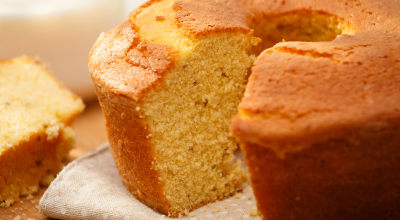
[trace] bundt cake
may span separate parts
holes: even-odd
[[[300,218],[299,212],[308,205],[311,218],[331,215],[336,195],[348,193],[351,188],[375,178],[369,175],[364,165],[374,166],[373,161],[377,160],[376,172],[384,170],[390,180],[398,176],[399,167],[392,162],[399,161],[398,140],[393,137],[400,134],[392,127],[386,139],[388,145],[386,153],[375,158],[375,154],[369,156],[361,144],[368,143],[376,152],[380,143],[354,136],[344,137],[352,132],[359,132],[364,125],[373,130],[382,126],[396,126],[399,121],[399,100],[396,96],[399,68],[399,61],[395,54],[399,46],[398,30],[399,18],[398,13],[399,5],[394,1],[359,0],[355,1],[341,0],[326,1],[312,0],[297,1],[293,0],[153,0],[133,11],[123,23],[98,38],[89,56],[89,70],[106,119],[106,126],[111,149],[124,184],[134,196],[152,208],[174,217],[208,203],[232,195],[246,174],[239,161],[234,162],[233,152],[237,147],[236,139],[230,134],[230,119],[238,113],[237,107],[242,97],[254,59],[266,48],[273,47],[262,53],[256,62],[239,113],[232,122],[232,131],[243,146],[258,202],[259,214],[265,219],[279,219]],[[309,155],[316,155],[326,148],[329,156],[343,162],[334,162],[342,169],[345,163],[342,149],[352,152],[353,148],[346,148],[343,142],[359,144],[354,157],[349,157],[352,166],[345,169],[365,170],[360,175],[340,176],[351,181],[336,185],[330,193],[323,194],[324,184],[331,186],[341,182],[324,182],[323,175],[339,177],[330,170],[319,175],[310,171],[302,177],[311,179],[293,179],[299,172],[291,162],[310,159],[305,150],[313,151]],[[388,183],[389,189],[394,193],[390,201],[386,195],[376,199],[383,199],[381,205],[398,203],[399,185]],[[358,210],[336,209],[342,216]],[[297,190],[302,191],[293,203],[290,196]],[[328,159],[317,160],[325,166],[331,166]],[[373,121],[374,117],[390,121]],[[309,147],[315,143],[325,147]],[[275,46],[280,41],[302,41],[281,43]],[[306,158],[296,157],[303,152]],[[288,168],[287,174],[279,174]],[[334,196],[330,200],[322,196]],[[390,152],[391,157],[384,160]],[[365,138],[374,136],[365,134]]]
[[[245,155],[245,161],[248,166],[260,216],[267,220],[288,219],[400,219],[400,57],[398,52],[400,48],[400,21],[399,16],[400,2],[392,1],[326,1],[323,5],[316,7],[302,1],[302,7],[309,7],[335,14],[351,22],[354,30],[354,35],[342,35],[330,42],[286,42],[280,43],[262,53],[254,64],[244,96],[239,106],[239,113],[232,121],[232,132],[238,138]],[[285,1],[290,5],[296,5],[291,1]]]
[[[0,207],[6,207],[18,200],[20,195],[28,195],[37,192],[39,185],[47,186],[62,168],[63,162],[74,143],[74,133],[71,127],[75,117],[82,112],[84,107],[83,102],[60,84],[45,67],[42,63],[34,59],[26,57],[21,57],[12,59],[0,61]]]

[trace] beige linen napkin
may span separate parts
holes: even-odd
[[[108,143],[99,147],[95,150],[69,164],[57,177],[52,183],[41,199],[40,204],[40,209],[46,216],[61,219],[95,219],[104,220],[108,219],[135,220],[165,220],[167,217],[149,208],[133,197],[125,187],[120,177],[111,154]],[[205,206],[194,211],[188,216],[183,217],[180,219],[195,220],[201,220],[205,219],[210,220],[218,219],[227,220],[246,219],[253,220],[260,219],[260,217],[250,215],[250,209],[256,209],[256,202],[251,187],[245,186],[242,194]]]

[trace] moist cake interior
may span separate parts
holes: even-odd
[[[61,122],[69,126],[73,121],[68,121],[72,114],[78,115],[77,107],[78,105],[81,109],[83,105],[78,97],[73,97],[69,91],[64,88],[61,84],[55,82],[53,76],[48,73],[43,64],[38,61],[35,61],[29,58],[18,58],[20,59],[1,61],[0,65],[0,136],[0,155],[5,151],[17,145],[22,141],[28,141],[31,137],[38,132],[47,130],[50,140],[58,131],[57,124]],[[48,94],[50,90],[53,94]]]

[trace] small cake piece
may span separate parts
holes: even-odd
[[[63,161],[74,144],[74,133],[71,126],[76,116],[83,111],[84,105],[81,99],[70,92],[55,79],[42,63],[26,56],[13,59],[0,61],[0,207],[6,207],[18,200],[20,195],[29,195],[37,192],[39,185],[48,186],[55,176],[63,167]]]

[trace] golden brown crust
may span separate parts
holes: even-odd
[[[139,7],[134,10],[130,13],[128,17],[130,18],[134,17],[134,18],[139,14],[145,9],[147,8],[155,3],[162,1],[164,0],[150,0],[146,2]]]
[[[400,144],[400,130],[398,126],[392,126],[380,131],[360,131],[354,130],[338,139],[332,139],[314,143],[311,147],[299,152],[287,153],[283,160],[272,150],[253,143],[245,142],[241,145],[245,152],[245,160],[248,165],[259,213],[265,219],[304,219],[311,220],[316,219],[320,220],[325,219],[396,219],[400,218],[399,206],[400,208],[400,176],[399,169],[400,151],[394,151]]]
[[[162,186],[158,178],[160,176],[155,169],[154,159],[155,153],[150,140],[148,137],[150,128],[146,125],[142,110],[139,109],[140,104],[125,96],[111,92],[107,89],[95,84],[95,90],[101,105],[106,121],[106,127],[111,150],[122,179],[125,185],[134,196],[147,205],[163,213],[168,213],[168,209],[169,205],[162,191]]]
[[[89,67],[96,92],[106,119],[106,125],[110,147],[124,183],[133,195],[147,205],[163,213],[167,213],[169,205],[164,197],[159,183],[157,171],[153,169],[152,161],[155,156],[150,141],[147,137],[150,128],[146,127],[144,117],[140,110],[140,99],[145,93],[162,76],[172,63],[173,59],[169,49],[165,46],[151,43],[147,41],[141,41],[135,26],[127,20],[120,25],[100,37],[92,49],[89,59]]]
[[[141,39],[136,30],[136,26],[127,19],[123,23],[107,33],[100,36],[93,48],[89,57],[89,67],[98,97],[106,119],[106,125],[110,147],[125,185],[134,196],[147,205],[162,213],[167,213],[170,206],[164,195],[157,171],[154,168],[153,162],[155,157],[151,141],[148,137],[150,128],[146,125],[143,110],[140,110],[140,101],[149,89],[156,86],[156,83],[173,63],[173,51],[166,46],[152,43]],[[138,13],[156,1],[151,1],[130,14]]]
[[[370,38],[358,43],[356,41],[357,36],[345,36],[332,42],[316,43],[281,43],[263,54],[254,65],[252,74],[249,80],[248,88],[240,105],[240,110],[256,118],[234,118],[233,129],[238,136],[245,136],[254,142],[264,146],[269,142],[295,142],[306,137],[311,141],[316,141],[321,138],[337,137],[356,127],[368,130],[374,129],[378,130],[400,122],[400,101],[398,96],[400,80],[400,61],[396,55],[396,51],[392,49],[394,45],[398,44],[395,38],[379,37],[387,41],[379,42],[379,38]]]
[[[147,41],[141,41],[139,35],[135,29],[135,25],[126,20],[122,24],[105,34],[100,36],[93,48],[89,57],[89,69],[91,73],[92,80],[103,87],[124,95],[128,96],[136,100],[142,95],[158,81],[173,63],[173,55],[171,55],[171,51],[167,46],[155,44]]]
[[[343,135],[350,129],[357,127],[361,129],[380,129],[392,123],[397,123],[400,119],[398,112],[400,108],[399,100],[396,95],[400,89],[397,85],[400,81],[398,74],[392,74],[400,71],[400,60],[396,54],[396,48],[400,48],[399,39],[399,30],[391,26],[400,21],[387,1],[378,3],[380,7],[372,7],[373,1],[347,2],[346,8],[339,2],[330,1],[327,6],[315,4],[312,8],[336,15],[349,20],[355,27],[356,32],[353,36],[343,35],[330,42],[295,42],[279,43],[273,48],[263,53],[255,63],[252,69],[252,74],[249,80],[248,88],[240,105],[240,110],[254,119],[236,117],[233,121],[232,129],[237,136],[244,137],[261,146],[266,146],[273,142],[282,142],[284,147],[274,147],[276,152],[282,156],[285,152],[298,150],[320,140]],[[282,13],[297,4],[288,4],[276,13]],[[296,142],[304,138],[308,139],[309,143],[299,146]],[[302,8],[306,8],[307,4],[312,1],[302,1]],[[380,23],[374,22],[379,17]]]
[[[338,0],[330,1],[308,0],[299,1],[295,0],[282,0],[272,1],[266,0],[262,1],[256,0],[221,0],[217,1],[201,0],[186,0],[184,1],[176,1],[174,8],[177,12],[177,19],[180,25],[186,29],[188,33],[196,35],[206,34],[210,32],[219,31],[239,30],[249,32],[253,25],[268,16],[282,14],[299,11],[317,11],[328,14],[332,14],[351,22],[356,26],[358,32],[366,30],[375,30],[380,29],[384,25],[386,30],[394,29],[388,26],[397,24],[398,20],[388,14],[396,15],[398,10],[398,6],[395,2],[385,1],[360,0],[356,1],[342,1]]]
[[[184,27],[188,33],[196,35],[206,34],[211,32],[230,31],[241,31],[249,33],[251,30],[246,24],[246,15],[241,8],[240,9],[235,1],[231,1],[228,3],[221,1],[197,0],[195,1],[176,1],[173,7],[177,12],[176,16],[178,24]]]

